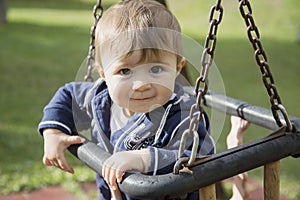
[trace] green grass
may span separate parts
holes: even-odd
[[[94,181],[94,173],[72,157],[69,157],[77,173],[73,176],[61,172],[53,168],[43,166],[41,161],[43,153],[43,140],[36,132],[37,125],[42,116],[42,110],[58,87],[75,79],[76,73],[87,54],[89,41],[89,33],[90,27],[93,22],[92,7],[94,2],[83,0],[40,1],[34,0],[23,1],[19,0],[9,0],[8,24],[0,26],[0,78],[1,82],[0,87],[0,194],[22,191],[28,191],[48,185],[60,184],[77,191],[79,181]],[[300,96],[298,88],[300,84],[299,74],[300,70],[299,63],[300,44],[296,39],[300,31],[300,14],[298,10],[300,4],[299,0],[273,1],[251,1],[257,26],[259,27],[263,43],[275,81],[283,102],[289,114],[300,117],[300,109],[298,105]],[[246,37],[246,29],[238,12],[238,1],[224,1],[224,14],[223,21],[219,28],[217,46],[215,54],[215,63],[222,75],[227,95],[264,107],[269,107],[267,94],[263,86],[258,68],[255,64],[251,47]],[[208,16],[210,7],[214,2],[189,0],[181,1],[173,1],[168,1],[170,8],[178,18],[182,26],[184,33],[194,38],[202,44],[208,30]],[[281,191],[293,199],[300,199],[300,185],[299,160],[292,158],[284,158],[281,163]],[[249,141],[267,135],[270,131],[252,125],[246,135],[244,140]],[[225,137],[230,125],[227,120],[223,131],[218,141],[218,151],[225,150]],[[250,171],[251,176],[262,180],[262,168]],[[106,9],[114,1],[104,1]]]

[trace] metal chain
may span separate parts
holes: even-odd
[[[194,105],[191,106],[189,119],[190,121],[189,128],[183,133],[180,144],[178,156],[179,162],[180,162],[184,159],[180,159],[183,155],[185,148],[187,136],[193,136],[194,140],[193,141],[193,146],[191,156],[188,162],[187,166],[189,166],[195,161],[197,153],[199,138],[197,139],[198,134],[197,131],[199,123],[202,118],[203,110],[202,105],[203,98],[208,90],[208,79],[207,79],[210,66],[212,65],[215,47],[216,47],[216,41],[217,37],[216,36],[218,28],[223,16],[223,8],[221,5],[221,0],[217,0],[216,4],[211,7],[209,20],[210,24],[208,34],[205,41],[204,48],[201,59],[201,69],[200,74],[196,81],[195,87],[196,101]]]
[[[87,73],[84,78],[84,81],[92,81],[94,80],[92,76],[93,68],[94,68],[93,64],[95,63],[95,35],[97,24],[100,19],[102,16],[103,12],[103,8],[101,4],[101,0],[98,0],[96,4],[94,5],[93,10],[94,19],[94,23],[91,27],[90,36],[90,43],[89,50],[87,58]]]
[[[293,131],[293,126],[284,107],[283,106],[278,92],[276,88],[272,74],[269,65],[267,61],[267,57],[260,40],[260,36],[259,31],[256,25],[252,15],[252,9],[249,0],[239,0],[239,9],[247,27],[247,34],[249,39],[252,44],[254,51],[255,59],[257,63],[260,68],[262,75],[263,82],[270,98],[271,105],[271,109],[275,120],[278,126],[281,127],[282,123],[278,113],[281,112],[284,117],[287,127],[287,131]]]

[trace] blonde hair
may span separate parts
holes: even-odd
[[[141,61],[151,58],[155,56],[160,56],[160,52],[164,51],[176,54],[178,62],[182,58],[181,29],[177,20],[170,11],[161,4],[153,0],[127,0],[114,5],[107,10],[97,24],[96,35],[96,64],[102,69],[102,62],[103,54],[109,54],[118,59],[129,56],[133,51],[138,50],[142,51]]]

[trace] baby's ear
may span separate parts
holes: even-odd
[[[186,60],[185,57],[181,57],[183,58],[177,63],[176,72],[177,75],[180,74],[180,73],[182,69],[185,65],[186,64]]]
[[[99,74],[100,72],[100,77],[104,80],[105,80],[105,76],[104,71],[100,71]]]
[[[97,67],[97,70],[100,76],[103,80],[105,80],[105,76],[104,72],[101,67]]]

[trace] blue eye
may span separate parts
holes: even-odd
[[[153,66],[152,68],[151,66],[150,72],[156,74],[160,73],[163,69],[162,68],[161,66]]]
[[[132,72],[130,69],[126,68],[122,69],[119,71],[119,74],[124,75],[130,75]]]

